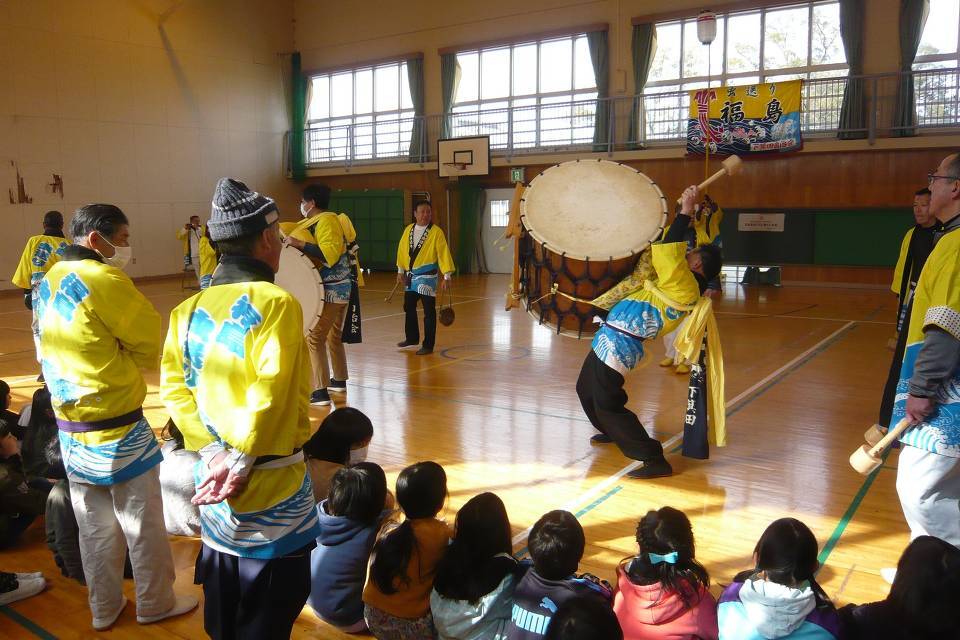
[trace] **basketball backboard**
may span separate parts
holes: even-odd
[[[475,136],[458,138],[442,139],[438,140],[438,168],[440,177],[456,178],[460,176],[477,175],[488,175],[490,167],[489,160],[489,136]]]

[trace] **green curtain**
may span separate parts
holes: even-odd
[[[840,30],[849,71],[840,114],[838,138],[844,139],[867,138],[867,131],[864,83],[863,79],[855,76],[863,75],[864,0],[840,0]]]
[[[594,151],[607,151],[610,140],[610,124],[609,77],[609,58],[608,35],[606,30],[587,33],[587,40],[597,88],[597,98],[595,110],[595,120],[593,140]]]
[[[449,53],[441,55],[441,78],[442,100],[442,113],[441,138],[450,138],[452,135],[452,127],[451,116],[453,103],[455,99],[460,76],[460,68],[456,58],[456,53]]]
[[[425,125],[424,121],[425,111],[423,61],[422,56],[406,60],[408,80],[414,111],[414,118],[409,149],[409,161],[414,162],[425,162],[427,146],[425,136]]]
[[[916,110],[912,66],[917,52],[929,9],[929,0],[900,0],[900,73],[897,91],[893,127],[893,136],[916,136]]]
[[[297,181],[303,181],[306,177],[306,149],[305,128],[307,85],[307,80],[304,76],[301,69],[301,56],[299,52],[294,52],[291,57],[291,79],[292,103],[290,145],[292,178]]]
[[[642,96],[657,47],[657,36],[655,24],[649,23],[647,24],[634,25],[633,29],[631,46],[633,62],[634,88],[635,95],[629,120],[628,139],[628,148],[635,149],[641,147],[640,140],[643,134],[640,130],[640,111],[643,107]]]
[[[455,259],[458,273],[463,274],[475,272],[475,259],[477,248],[478,222],[482,214],[480,209],[483,193],[482,187],[477,183],[461,177],[457,187],[460,203],[458,225],[458,240],[455,253]]]

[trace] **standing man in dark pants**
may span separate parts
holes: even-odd
[[[397,256],[397,281],[405,286],[404,309],[406,314],[405,325],[405,340],[396,345],[402,349],[418,346],[420,338],[416,306],[419,300],[424,310],[424,340],[416,355],[426,355],[432,353],[435,344],[436,324],[436,296],[449,286],[450,276],[456,269],[442,230],[432,224],[432,209],[429,202],[421,201],[415,207],[415,223],[407,226],[400,238]]]
[[[890,369],[883,393],[879,417],[879,424],[884,427],[889,427],[895,399],[896,388],[900,375],[912,307],[913,294],[925,263],[934,245],[934,236],[939,224],[935,216],[930,211],[930,189],[924,188],[914,194],[913,213],[917,225],[907,231],[901,244],[900,255],[895,269],[891,290],[898,295],[897,326],[897,339]]]

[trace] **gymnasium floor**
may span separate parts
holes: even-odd
[[[670,454],[677,475],[666,479],[640,482],[623,477],[628,463],[613,446],[590,446],[591,428],[580,408],[573,386],[590,343],[553,335],[520,310],[502,311],[507,276],[468,276],[455,279],[456,323],[439,329],[436,352],[424,358],[394,347],[402,337],[402,298],[383,302],[394,278],[376,273],[363,291],[363,345],[347,346],[351,370],[346,401],[370,415],[376,430],[368,458],[384,466],[391,484],[405,464],[432,458],[447,470],[450,496],[446,517],[452,524],[457,508],[479,491],[495,491],[508,506],[518,552],[524,552],[528,528],[548,509],[563,508],[576,512],[586,531],[587,551],[580,567],[613,582],[616,562],[636,551],[633,535],[637,519],[649,509],[669,505],[685,510],[694,524],[699,558],[710,572],[715,590],[750,565],[753,546],[768,522],[785,515],[800,518],[812,528],[821,544],[821,583],[837,604],[878,600],[887,593],[878,569],[893,566],[909,538],[895,492],[896,451],[877,474],[862,478],[846,462],[873,421],[891,355],[884,345],[893,332],[894,298],[887,290],[797,287],[778,288],[727,286],[718,307],[726,369],[729,447],[713,451],[711,461],[692,461]],[[129,605],[111,632],[96,635],[91,628],[85,589],[61,577],[43,541],[42,527],[34,525],[17,548],[0,553],[0,568],[9,571],[44,571],[53,586],[45,593],[0,610],[0,638],[107,638],[203,637],[201,612],[144,628],[136,624],[133,604]],[[687,379],[656,367],[663,346],[654,343],[646,366],[627,380],[630,405],[672,452],[679,444]],[[0,377],[12,384],[16,407],[28,401],[37,384],[28,316],[17,297],[8,297],[0,316]],[[171,538],[178,570],[177,591],[200,593],[192,583],[196,539]],[[142,288],[164,317],[184,297],[178,278],[144,284]],[[300,617],[293,637],[345,638],[306,611]],[[160,428],[166,418],[156,396],[157,372],[150,372],[146,410],[153,426]],[[328,410],[311,409],[318,422]]]

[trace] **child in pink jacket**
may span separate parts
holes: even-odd
[[[614,601],[614,609],[624,633],[624,640],[718,640],[717,602],[709,592],[709,577],[705,568],[696,561],[693,533],[690,522],[684,513],[670,507],[664,507],[656,511],[650,511],[639,522],[636,535],[640,553],[635,557],[624,560],[618,568],[618,586]]]

